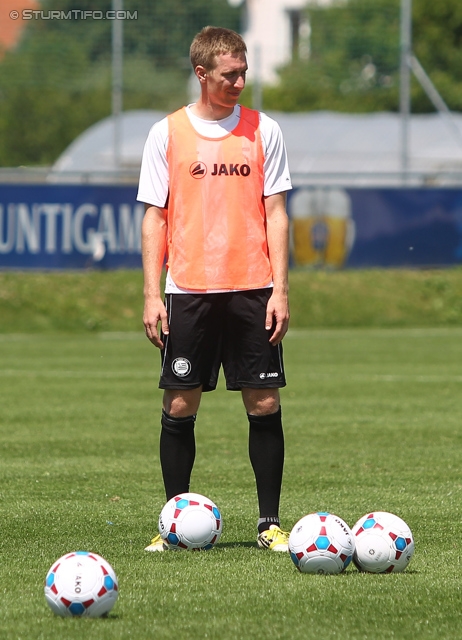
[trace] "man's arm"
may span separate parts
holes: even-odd
[[[269,340],[273,345],[279,345],[287,331],[289,322],[288,281],[289,237],[289,222],[286,210],[286,194],[283,192],[265,197],[265,204],[267,223],[267,238],[273,278],[273,293],[268,302],[266,320],[266,329],[271,330],[275,319],[276,326]]]
[[[168,334],[167,314],[162,298],[160,283],[167,242],[167,215],[166,210],[152,205],[145,205],[145,214],[142,225],[142,257],[144,280],[144,296],[145,300],[143,318],[146,334],[150,341],[158,348],[162,348],[163,344],[158,333],[158,325],[160,321],[163,334]]]

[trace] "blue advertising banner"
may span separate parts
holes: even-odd
[[[384,266],[414,266],[453,265],[462,262],[462,190],[452,189],[426,189],[377,190],[357,191],[351,194],[357,232],[354,246],[348,261],[350,266],[361,266],[369,264],[378,264]]]
[[[141,267],[141,226],[144,213],[144,205],[136,202],[137,188],[122,186],[46,185],[0,185],[0,268],[80,269],[95,266],[106,269]]]
[[[291,221],[291,266],[340,268],[345,267],[424,267],[462,264],[462,189],[297,187],[288,193],[288,210]],[[59,185],[5,185],[0,185],[0,269],[82,269],[93,267],[105,269],[141,267],[141,227],[145,206],[136,201],[137,186]]]
[[[424,267],[456,265],[462,263],[462,189],[410,188],[357,188],[307,187],[295,189],[289,194],[288,207],[292,228],[292,262],[294,266],[361,267]]]

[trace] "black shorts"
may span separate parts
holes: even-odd
[[[272,288],[245,291],[205,294],[167,294],[165,302],[168,316],[169,336],[162,335],[164,346],[161,352],[161,374],[159,387],[163,389],[192,389],[202,386],[204,391],[210,391],[216,388],[220,368],[222,364],[228,390],[240,390],[244,388],[280,388],[285,386],[282,343],[274,347],[268,340],[272,332],[265,329],[266,308]]]

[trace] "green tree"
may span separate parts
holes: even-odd
[[[73,13],[74,19],[32,19],[18,47],[6,53],[0,64],[0,166],[51,164],[76,136],[111,112],[111,47],[112,21],[98,18],[80,18],[81,14]],[[146,108],[167,111],[183,105],[187,98],[187,83],[190,72],[189,47],[192,38],[205,24],[217,24],[239,30],[239,11],[228,4],[227,0],[175,0],[150,2],[146,0],[125,0],[124,9],[130,16],[123,22],[124,40],[124,109]],[[111,0],[45,0],[40,4],[45,18],[53,10],[68,15],[73,11],[97,11],[104,15],[111,9]]]
[[[462,3],[458,0],[440,0],[436,2],[429,0],[414,0],[413,7],[413,49],[417,57],[441,95],[450,108],[455,111],[462,111]],[[434,109],[421,87],[414,81],[412,99],[413,111],[427,111]]]
[[[295,111],[320,110],[324,109],[349,112],[392,111],[399,109],[400,17],[400,0],[351,0],[327,8],[310,7],[305,10],[311,27],[310,56],[305,60],[298,59],[280,70],[280,85],[266,88],[264,94],[265,108]],[[415,53],[447,103],[454,110],[462,110],[462,3],[458,0],[413,0],[413,32]],[[430,111],[434,108],[415,78],[412,83],[412,107],[415,112]]]

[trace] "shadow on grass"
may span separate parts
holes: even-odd
[[[258,549],[256,541],[247,541],[245,542],[237,542],[217,543],[215,546],[216,549],[227,548],[238,548],[243,547],[247,548],[252,547]]]
[[[361,576],[395,576],[418,575],[421,573],[420,571],[407,569],[403,571],[399,572],[377,572],[379,573],[372,572],[362,571],[354,567],[349,571],[344,573],[344,575]]]

